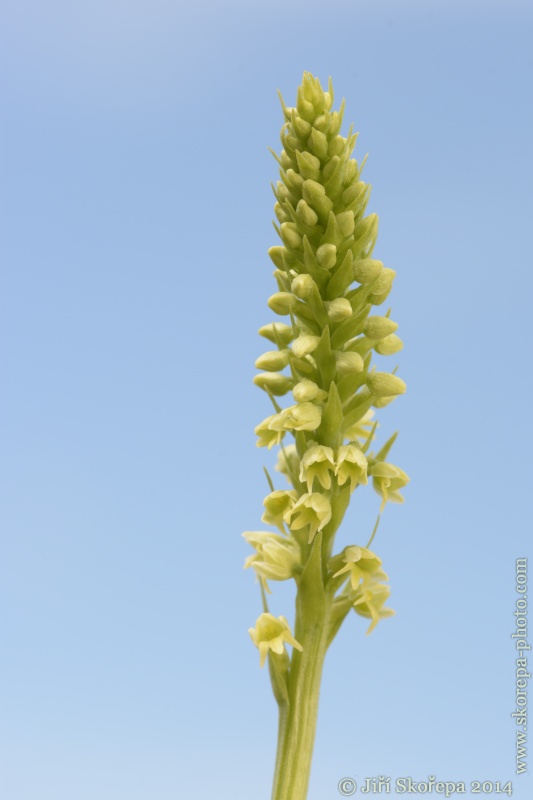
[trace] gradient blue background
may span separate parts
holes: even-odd
[[[174,798],[269,798],[278,720],[267,677],[246,632],[260,612],[259,590],[241,564],[249,551],[240,532],[259,528],[266,483],[261,469],[274,455],[255,448],[254,426],[270,412],[268,400],[252,383],[254,359],[267,347],[255,330],[272,318],[265,301],[275,288],[266,249],[277,241],[271,223],[276,166],[266,147],[279,148],[280,111],[276,89],[292,104],[303,69],[333,80],[338,100],[347,98],[346,121],[360,131],[356,157],[371,153],[363,176],[374,186],[369,208],[381,217],[376,256],[398,272],[390,303],[406,347],[397,360],[409,393],[380,413],[382,437],[400,428],[393,459],[412,476],[404,507],[388,506],[375,545],[391,578],[394,616],[365,639],[365,620],[349,617],[327,659],[309,800],[337,799],[337,781],[345,775],[514,781],[517,800],[531,796],[531,778],[514,775],[514,560],[528,554],[531,532],[531,155],[532,7],[524,2],[338,2],[244,3],[118,2],[35,2],[7,0],[2,10],[2,375],[2,512],[1,797],[9,800],[167,800]],[[371,489],[356,495],[338,545],[366,542],[380,501]],[[290,588],[275,583],[272,610],[293,619]]]

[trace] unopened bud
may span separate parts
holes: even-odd
[[[285,174],[285,177],[289,185],[289,187],[293,189],[298,192],[301,192],[304,181],[303,177],[293,169],[288,169]]]
[[[387,317],[379,316],[368,317],[363,333],[370,339],[382,339],[397,330],[398,324]]]
[[[309,122],[312,122],[315,116],[315,110],[313,104],[305,98],[301,87],[298,87],[297,96],[297,102],[296,107],[298,111],[299,115]]]
[[[273,372],[281,370],[289,363],[289,355],[287,350],[273,350],[263,354],[256,360],[255,364],[256,368]]]
[[[311,132],[312,128],[311,124],[299,116],[296,109],[292,109],[291,121],[295,134],[301,139],[307,139]]]
[[[286,394],[291,388],[293,384],[293,380],[291,377],[275,372],[264,372],[255,376],[253,380],[254,384],[276,396],[280,396]]]
[[[279,202],[276,202],[274,206],[274,211],[279,222],[282,223],[290,221],[291,219],[290,215],[285,211]]]
[[[276,344],[280,342],[285,345],[291,342],[295,336],[293,327],[280,322],[270,323],[261,327],[258,332],[262,336],[267,339]]]
[[[380,274],[383,269],[383,262],[367,258],[356,260],[353,264],[353,276],[356,281],[362,284],[367,284],[373,282]]]
[[[290,222],[288,223],[283,223],[280,227],[280,234],[283,242],[287,248],[298,249],[302,247],[302,238],[299,233],[295,223]]]
[[[316,287],[316,284],[311,275],[306,273],[299,275],[292,281],[291,290],[298,298],[305,300],[309,298]]]
[[[319,183],[313,180],[306,180],[303,185],[302,190],[303,199],[319,214],[327,215],[333,206],[333,202],[330,198],[326,196],[325,188]]]
[[[353,352],[335,351],[334,355],[337,373],[344,375],[357,373],[361,373],[364,368],[364,361],[359,353]]]
[[[344,237],[348,237],[352,235],[355,226],[354,217],[353,211],[346,211],[336,215],[336,220],[340,230]]]
[[[356,181],[345,189],[342,195],[342,201],[345,206],[348,206],[358,198],[363,196],[367,185],[362,181]],[[351,160],[347,163],[355,165],[352,169],[355,174],[357,170],[357,162]],[[346,179],[346,169],[345,171],[345,181]]]
[[[320,161],[317,157],[306,151],[302,152],[296,151],[296,157],[300,174],[303,179],[317,180],[320,174]]]
[[[331,114],[327,113],[329,109],[322,113],[316,118],[313,123],[313,128],[325,134],[328,133],[330,127],[331,121]]]
[[[357,176],[358,165],[356,159],[349,159],[345,166],[344,173],[343,182],[343,186],[350,187],[355,180]]]
[[[298,358],[302,358],[311,353],[316,349],[320,341],[320,337],[308,334],[303,334],[293,341],[292,352]]]
[[[314,127],[308,141],[308,146],[313,153],[320,161],[324,161],[326,159],[328,152],[328,141],[326,135]]]
[[[369,301],[375,305],[380,305],[387,297],[391,289],[396,273],[393,269],[383,268],[369,297]]]
[[[377,353],[381,355],[392,355],[403,349],[403,341],[395,334],[390,334],[377,343],[374,348]]]
[[[308,379],[304,379],[295,385],[292,391],[295,400],[299,403],[307,402],[316,399],[319,394],[324,392],[316,383]]]
[[[316,258],[321,267],[325,269],[330,269],[334,267],[336,262],[337,250],[336,246],[333,244],[323,244],[316,250]]]
[[[268,254],[275,266],[282,270],[286,270],[285,269],[284,257],[288,254],[286,248],[282,246],[274,246],[269,248]]]
[[[330,140],[328,148],[328,153],[330,157],[337,155],[341,155],[344,149],[346,140],[341,136],[337,135],[337,136]]]
[[[286,292],[277,292],[269,297],[267,303],[270,309],[276,313],[282,316],[288,315],[297,302],[297,298],[292,293]]]
[[[328,133],[333,136],[339,133],[342,124],[344,105],[344,100],[341,106],[341,110],[332,112],[331,115],[330,125]]]
[[[298,203],[296,210],[297,215],[305,225],[309,227],[313,227],[318,221],[318,217],[315,211],[308,205],[306,201],[302,199]]]
[[[354,229],[354,242],[352,246],[352,252],[355,259],[360,255],[366,256],[371,250],[377,237],[378,231],[378,219],[377,215],[373,213],[364,218],[358,222]]]
[[[338,298],[332,301],[324,303],[329,319],[333,322],[340,322],[348,318],[352,315],[352,308],[350,302],[345,298]]]
[[[367,375],[366,383],[372,394],[378,397],[390,397],[402,394],[406,391],[406,385],[402,379],[393,374],[381,372],[374,372]]]

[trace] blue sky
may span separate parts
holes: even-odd
[[[266,349],[256,330],[272,318],[265,301],[275,288],[267,248],[277,242],[271,223],[276,166],[266,147],[277,149],[282,118],[276,90],[291,104],[304,69],[333,80],[338,102],[346,97],[345,121],[360,132],[355,157],[370,153],[363,177],[374,186],[369,208],[381,217],[376,256],[398,272],[390,301],[405,347],[397,361],[409,392],[380,413],[382,437],[400,429],[393,458],[411,477],[404,506],[387,507],[375,544],[391,580],[394,616],[367,638],[362,619],[349,618],[327,657],[309,800],[335,798],[340,777],[382,775],[449,780],[514,780],[516,800],[530,797],[531,777],[514,775],[514,561],[530,552],[530,306],[532,10],[525,2],[334,2],[242,3],[96,2],[82,3],[8,1],[2,10],[2,391],[1,744],[5,762],[0,787],[5,800],[102,800],[191,797],[269,798],[277,723],[267,675],[246,632],[261,611],[257,587],[241,566],[248,552],[241,531],[258,529],[266,485],[262,469],[274,456],[256,448],[253,427],[269,413],[268,400],[252,383],[255,359]],[[370,488],[352,503],[338,545],[366,542],[380,502]],[[274,585],[273,610],[292,619],[292,593],[285,585]]]

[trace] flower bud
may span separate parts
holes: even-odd
[[[347,206],[354,202],[357,198],[362,197],[365,191],[367,184],[362,181],[356,181],[345,189],[342,195],[342,201],[345,206]],[[352,160],[349,161],[355,165],[354,172],[357,169],[356,162]]]
[[[297,192],[301,192],[304,181],[303,177],[292,169],[288,169],[285,173],[285,178],[290,188]]]
[[[370,259],[360,259],[353,262],[353,276],[356,281],[364,285],[372,282],[379,276],[383,269],[383,265],[381,261]]]
[[[344,137],[338,135],[330,140],[328,147],[328,153],[330,157],[337,155],[339,156],[343,153],[346,141]]]
[[[377,279],[376,283],[372,288],[372,294],[367,298],[373,305],[380,305],[387,297],[392,287],[393,280],[394,280],[396,273],[393,269],[383,268]]]
[[[283,202],[290,201],[291,197],[291,193],[285,184],[281,181],[277,181],[274,193],[276,197],[279,202]]]
[[[315,350],[320,341],[320,337],[313,335],[303,334],[293,341],[292,351],[297,358],[302,358]]]
[[[313,128],[322,133],[325,134],[329,132],[331,121],[331,114],[329,114],[327,110],[316,118],[313,123]],[[326,153],[327,156],[327,150]]]
[[[275,265],[278,269],[285,270],[285,263],[284,258],[287,254],[286,248],[282,246],[274,246],[268,249],[268,254]]]
[[[317,180],[320,174],[320,161],[317,157],[306,151],[300,153],[297,149],[296,156],[299,172],[303,179]]]
[[[302,199],[298,203],[296,210],[297,215],[300,220],[308,227],[313,227],[318,221],[318,217],[315,211],[308,205],[306,201]]]
[[[269,351],[258,358],[255,363],[256,368],[273,372],[276,372],[283,369],[289,362],[289,354],[287,350],[276,350],[274,351]]]
[[[380,409],[385,407],[391,403],[396,399],[397,395],[395,396],[390,396],[380,397],[375,400],[373,404],[375,408]]]
[[[302,190],[302,195],[304,200],[320,215],[326,216],[333,207],[333,202],[326,194],[324,187],[319,183],[314,180],[306,180],[303,185]]]
[[[258,332],[262,336],[267,339],[276,344],[280,342],[285,345],[291,342],[294,338],[295,334],[292,326],[279,322],[270,323],[261,327]]]
[[[356,180],[358,168],[357,160],[353,159],[349,159],[345,165],[343,181],[343,185],[349,188]],[[344,205],[349,204],[344,201],[344,193],[343,195],[343,201]]]
[[[302,238],[298,231],[297,227],[295,223],[290,222],[281,224],[280,229],[280,234],[283,242],[287,248],[298,249],[302,247]]]
[[[367,322],[363,331],[366,336],[371,339],[382,339],[388,335],[393,333],[398,327],[397,323],[391,320],[387,317],[379,316],[373,316],[368,318]]]
[[[350,302],[345,298],[338,298],[334,300],[324,303],[327,311],[328,317],[332,322],[340,322],[348,318],[352,315],[352,308]]]
[[[406,390],[406,385],[402,379],[393,374],[382,372],[374,372],[367,375],[366,383],[372,394],[378,397],[388,397],[403,394]]]
[[[308,143],[309,148],[312,152],[320,161],[324,161],[326,159],[328,152],[328,141],[326,135],[314,127],[309,138]]]
[[[315,287],[316,289],[316,284],[311,275],[306,273],[299,275],[292,281],[291,290],[295,296],[303,300],[308,299],[311,295]]]
[[[354,230],[355,224],[353,211],[346,211],[336,215],[336,220],[340,230],[343,236],[347,237],[351,236]]]
[[[264,372],[255,376],[253,380],[254,384],[276,396],[281,396],[286,394],[293,385],[293,379],[280,373],[274,372]]]
[[[321,399],[324,399],[324,394],[327,398],[327,394],[314,382],[308,379],[303,379],[294,386],[292,392],[294,399],[299,403],[309,402],[321,396]]]
[[[316,250],[316,258],[320,266],[326,269],[331,269],[336,265],[337,247],[333,244],[323,244]]]
[[[320,85],[317,79],[313,77],[310,73],[304,73],[303,80],[301,86],[303,98],[309,102],[315,107],[319,101],[320,94],[322,93]]]
[[[355,260],[361,255],[366,256],[372,249],[376,241],[378,230],[378,219],[377,215],[373,213],[362,219],[358,222],[354,229],[354,242],[352,246],[352,252]]]
[[[344,375],[360,373],[364,370],[364,361],[359,353],[355,352],[334,351],[334,354],[337,374]]]
[[[290,215],[285,211],[279,202],[276,202],[274,206],[274,210],[277,218],[280,223],[289,222],[291,219]]]
[[[293,161],[285,150],[282,150],[280,157],[281,164],[282,168],[286,170],[293,167],[294,166],[294,162]]]
[[[343,104],[340,111],[335,111],[331,113],[330,118],[330,124],[328,132],[331,136],[337,135],[341,128],[344,108]]]
[[[301,139],[307,139],[312,131],[312,127],[311,124],[299,116],[296,109],[292,109],[291,121],[295,134]]]
[[[401,339],[394,334],[390,334],[377,343],[374,348],[376,352],[382,355],[390,355],[399,352],[403,347],[403,343]]]
[[[277,292],[269,297],[267,303],[270,309],[276,313],[283,316],[288,315],[297,302],[297,298],[291,293],[287,292]]]

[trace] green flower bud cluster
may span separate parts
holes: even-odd
[[[331,555],[335,536],[355,487],[371,483],[383,502],[403,502],[400,490],[410,480],[401,469],[385,461],[395,436],[375,455],[370,449],[377,429],[373,409],[382,408],[407,389],[396,371],[374,366],[371,358],[397,354],[403,346],[389,311],[374,310],[388,298],[396,273],[373,257],[379,221],[375,213],[366,214],[371,188],[361,177],[364,164],[351,157],[358,137],[351,129],[345,137],[341,133],[345,101],[334,111],[331,79],[325,92],[318,79],[305,72],[293,108],[281,101],[285,121],[281,131],[282,152],[275,156],[279,165],[279,180],[274,187],[276,228],[280,242],[268,251],[275,268],[276,291],[267,299],[268,308],[279,318],[261,327],[258,333],[269,342],[269,349],[257,358],[255,383],[269,395],[275,410],[256,427],[257,447],[281,446],[276,469],[289,480],[289,490],[273,490],[265,499],[262,520],[280,532],[247,532],[244,536],[255,552],[244,565],[253,568],[263,587],[268,591],[267,580],[294,579],[299,587],[317,541],[320,545],[324,591],[350,583],[338,596],[331,595],[334,621],[342,620],[348,607],[371,619],[370,629],[391,612],[384,605],[390,591],[378,556],[355,544],[336,556]],[[278,402],[291,392],[292,398],[284,408]],[[294,437],[294,445],[284,441],[288,433]]]

